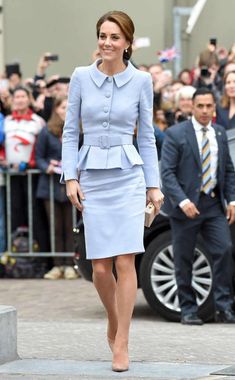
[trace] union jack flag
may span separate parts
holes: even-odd
[[[179,54],[177,51],[175,46],[170,47],[172,48],[168,48],[164,50],[158,51],[157,54],[160,62],[163,63],[173,61],[177,56],[178,58]]]

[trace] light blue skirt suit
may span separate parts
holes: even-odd
[[[147,73],[137,70],[130,62],[126,62],[127,66],[124,71],[113,76],[108,76],[101,72],[97,67],[99,59],[90,66],[76,68],[71,78],[66,119],[63,133],[62,154],[62,174],[61,181],[72,179],[79,180],[81,188],[85,196],[83,216],[85,231],[86,250],[88,259],[96,259],[112,257],[123,254],[143,252],[144,214],[147,187],[159,187],[159,177],[158,162],[152,120],[153,92],[151,76]],[[80,120],[82,125],[84,136],[84,144],[78,152]],[[139,154],[133,144],[133,135],[136,127]]]

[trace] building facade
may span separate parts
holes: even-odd
[[[132,17],[136,27],[136,37],[149,37],[151,41],[151,47],[137,49],[133,56],[133,60],[138,64],[158,62],[157,51],[173,45],[174,39],[173,26],[174,22],[173,7],[192,7],[197,0],[147,0],[140,2],[133,0],[101,0],[97,2],[93,0],[84,1],[80,0],[0,0],[0,46],[0,68],[1,72],[6,63],[20,62],[24,77],[33,76],[39,57],[45,52],[51,52],[59,55],[59,61],[52,64],[48,71],[48,75],[56,73],[63,75],[69,75],[75,66],[90,64],[92,53],[96,47],[96,35],[95,26],[98,19],[105,12],[115,9],[125,11]],[[208,0],[191,34],[187,35],[185,31],[188,17],[181,17],[180,31],[182,67],[192,67],[199,52],[205,48],[210,37],[217,37],[219,45],[230,48],[234,41],[233,31],[235,8],[235,0]]]

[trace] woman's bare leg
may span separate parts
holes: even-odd
[[[137,279],[135,265],[135,254],[125,254],[117,257],[115,263],[117,275],[116,297],[117,301],[118,323],[118,327],[115,339],[113,354],[113,370],[119,371],[128,369],[129,362],[128,355],[128,344],[130,324],[133,312],[135,302],[136,298],[137,288]]]
[[[108,326],[107,333],[108,341],[112,351],[117,330],[118,322],[117,304],[116,297],[116,280],[114,276],[112,271],[113,267],[113,258],[107,258],[105,259],[100,259],[92,260],[93,274],[93,281],[98,293],[101,300],[106,310],[108,318]]]

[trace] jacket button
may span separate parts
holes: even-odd
[[[107,127],[108,125],[108,123],[107,122],[103,122],[103,127]]]
[[[104,107],[103,109],[106,114],[108,111],[108,107]]]

